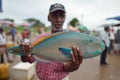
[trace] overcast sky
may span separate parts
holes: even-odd
[[[62,3],[65,7],[67,12],[66,16],[66,20],[64,26],[67,26],[67,24],[71,19],[75,17],[77,18],[85,25],[90,29],[96,29],[98,25],[100,25],[104,23],[106,18],[110,17],[119,16],[120,16],[120,0],[2,0],[3,6],[3,11],[4,12],[0,13],[0,19],[7,18],[12,18],[16,20],[18,22],[27,18],[34,18],[39,19],[39,20],[47,25],[51,25],[50,24],[47,19],[47,17],[50,5],[54,3]],[[84,17],[81,17],[82,16]]]

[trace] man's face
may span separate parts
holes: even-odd
[[[62,11],[58,10],[56,11],[55,11],[49,15],[49,19],[51,23],[53,28],[57,29],[61,29],[65,20],[65,13]]]
[[[106,31],[109,32],[110,32],[110,28],[107,28]]]

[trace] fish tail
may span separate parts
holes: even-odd
[[[13,47],[8,49],[8,53],[11,53],[17,55],[22,55],[20,56],[25,55],[26,55],[21,47],[22,46],[15,46]]]

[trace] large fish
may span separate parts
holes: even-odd
[[[105,47],[104,43],[100,40],[98,40],[98,39],[87,34],[80,33],[78,32],[69,31],[67,32],[61,32],[57,33],[44,37],[40,38],[34,42],[32,43],[33,49],[30,53],[31,54],[35,55],[44,59],[52,61],[58,61],[62,62],[67,61],[71,59],[70,53],[72,50],[71,51],[71,46],[73,46],[73,45],[77,47],[81,50],[83,58],[86,59],[84,58],[89,58],[97,56],[101,54],[101,53],[105,48]],[[22,46],[15,46],[13,47],[8,50],[11,53],[20,55],[24,55],[27,53],[24,53],[21,47]]]

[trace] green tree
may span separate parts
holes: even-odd
[[[45,31],[47,32],[51,30],[51,26],[47,26],[46,28],[45,26]]]
[[[32,26],[36,26],[34,27],[39,26],[44,26],[45,28],[45,24],[40,21],[40,20],[33,18],[29,18],[24,20],[32,24]]]
[[[79,20],[77,18],[73,18],[69,23],[71,26],[75,27],[80,25]]]
[[[6,18],[2,20],[13,22],[14,22],[14,19]]]

